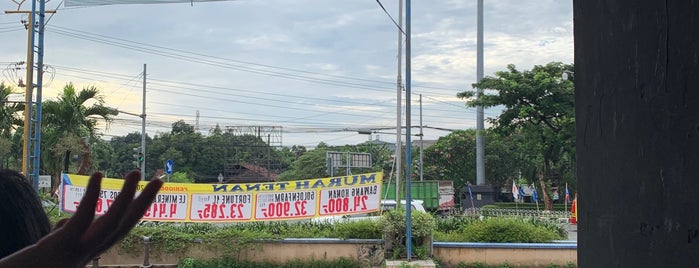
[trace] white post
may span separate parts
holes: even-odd
[[[142,120],[142,128],[141,147],[141,151],[143,158],[140,163],[141,179],[143,182],[145,179],[146,147],[146,89],[146,64],[143,64],[143,77],[142,108],[142,112],[141,116]]]
[[[398,52],[397,83],[397,104],[396,106],[397,110],[396,141],[395,155],[396,169],[395,195],[396,203],[399,204],[401,199],[400,194],[400,187],[402,155],[402,125],[401,121],[402,113],[402,75],[401,77],[402,69],[402,46],[403,34],[402,30],[403,18],[403,0],[398,0],[399,4],[399,14],[398,21],[399,25],[398,34]]]
[[[476,178],[477,185],[485,185],[484,152],[484,112],[483,107],[479,105],[477,108],[476,147],[476,156],[477,164],[476,168],[477,174],[477,180]],[[483,0],[478,0],[477,13],[477,83],[479,83],[483,77],[484,68],[483,64]],[[477,97],[484,93],[483,92],[482,88],[477,88]]]

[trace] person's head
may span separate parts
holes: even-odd
[[[25,177],[16,171],[0,169],[0,259],[36,242],[51,231],[50,222],[43,209],[41,201],[33,188],[29,183]]]

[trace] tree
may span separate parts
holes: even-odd
[[[77,171],[78,174],[88,174],[92,166],[91,157],[90,139],[96,138],[96,129],[98,120],[103,120],[108,125],[114,116],[118,114],[118,110],[106,106],[103,98],[100,94],[99,89],[93,86],[89,86],[77,91],[72,83],[68,83],[63,89],[56,100],[51,100],[43,102],[43,110],[44,136],[45,146],[51,154],[41,153],[45,156],[43,160],[54,174],[60,175],[61,169],[61,160],[70,161],[70,155],[72,151],[78,151],[81,155],[80,165]]]
[[[543,190],[542,193],[547,209],[552,209],[552,203],[546,191],[546,181],[560,181],[562,177],[559,172],[563,166],[571,166],[563,160],[570,160],[574,155],[574,110],[573,81],[563,80],[560,76],[565,72],[572,72],[573,66],[557,62],[553,62],[543,66],[536,65],[530,70],[522,72],[516,69],[514,65],[508,65],[506,71],[497,72],[495,77],[487,77],[472,86],[498,92],[495,95],[482,94],[477,97],[473,91],[462,92],[457,95],[462,98],[469,98],[467,105],[472,107],[479,106],[487,107],[504,106],[503,112],[496,118],[489,120],[494,126],[494,130],[505,136],[517,134],[523,136],[525,147],[532,155],[527,157],[536,169],[536,174]],[[572,174],[573,170],[563,170]]]
[[[18,117],[18,113],[24,110],[24,105],[20,103],[10,102],[8,97],[12,94],[16,93],[13,88],[9,86],[5,86],[4,83],[0,83],[0,137],[6,138],[10,138],[13,132],[17,127],[23,124],[22,120]]]
[[[469,182],[473,183],[476,177],[475,138],[477,132],[473,129],[455,131],[446,136],[442,137],[433,145],[425,149],[424,159],[425,165],[425,177],[441,180],[452,180],[457,189],[461,189]],[[519,158],[520,152],[515,140],[509,137],[503,137],[492,131],[485,131],[486,149],[485,159],[486,181],[499,190],[504,185],[506,181],[515,177],[522,166],[522,162]]]
[[[293,162],[291,169],[288,170],[280,174],[278,178],[283,181],[290,180],[296,180],[327,177],[328,176],[326,164],[326,152],[329,151],[328,147],[324,147],[319,145],[316,149],[305,152],[303,155],[299,156],[297,160]]]
[[[13,154],[12,145],[12,136],[17,127],[22,125],[23,122],[19,119],[18,114],[20,112],[24,109],[24,105],[20,103],[15,103],[9,102],[9,96],[15,93],[13,88],[9,86],[5,86],[4,83],[0,83],[0,167],[9,167],[9,161]]]
[[[441,180],[452,180],[457,188],[464,185],[468,181],[472,181],[475,177],[475,130],[472,129],[468,130],[458,130],[453,132],[446,136],[439,138],[437,142],[424,150],[423,163],[424,161],[424,176]]]
[[[117,174],[118,176],[123,178],[128,172],[137,168],[133,162],[135,153],[134,148],[137,148],[141,146],[141,141],[142,137],[140,132],[133,132],[124,136],[112,137],[109,142],[110,147],[112,148],[113,154],[110,160],[102,161],[108,166],[99,166],[100,170],[103,170],[111,174]],[[146,143],[151,144],[149,137],[146,137]],[[97,150],[96,155],[98,157],[103,155],[98,152]],[[149,144],[146,149],[150,150]]]
[[[92,149],[93,153],[92,155],[93,167],[98,171],[103,172],[106,178],[113,175],[117,175],[117,177],[123,177],[122,174],[109,170],[111,164],[116,162],[116,154],[114,149],[109,142],[98,138],[92,140]]]

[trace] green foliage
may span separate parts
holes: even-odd
[[[177,183],[194,183],[194,181],[193,177],[189,175],[185,172],[174,172],[171,177],[170,180],[170,182]]]
[[[493,90],[498,94],[483,94],[478,96],[472,91],[458,93],[459,97],[471,99],[466,104],[471,107],[480,106],[488,107],[501,106],[505,107],[499,117],[489,119],[493,125],[493,130],[505,137],[511,137],[518,142],[517,151],[525,153],[520,156],[523,163],[521,171],[525,177],[539,178],[544,182],[549,181],[560,182],[564,180],[573,182],[574,178],[575,137],[574,128],[574,99],[573,82],[561,79],[561,73],[572,71],[573,66],[557,62],[552,62],[542,66],[538,65],[529,70],[521,71],[516,69],[514,65],[508,65],[506,71],[500,71],[496,73],[496,77],[487,77],[472,86],[479,88]],[[542,194],[546,207],[550,209],[550,200]],[[542,189],[542,193],[547,191]]]
[[[436,143],[424,150],[424,156],[423,160],[425,164],[424,175],[429,178],[448,180],[453,180],[456,187],[463,185],[469,180],[476,177],[474,164],[476,160],[475,151],[475,130],[471,129],[469,130],[458,130],[438,139]]]
[[[334,231],[339,238],[347,239],[351,238],[356,239],[373,239],[380,238],[382,234],[382,226],[378,222],[369,220],[361,220],[359,221],[354,221],[341,224],[336,226]]]
[[[0,82],[0,137],[9,138],[13,129],[22,124],[22,121],[18,117],[18,113],[22,111],[24,107],[21,103],[9,102],[10,95],[20,93],[11,86],[6,86],[4,82]]]
[[[232,224],[224,227],[218,227],[212,224],[198,223],[161,223],[149,222],[133,229],[119,245],[119,249],[123,252],[137,254],[141,248],[143,236],[150,237],[152,242],[151,247],[156,251],[171,253],[182,253],[193,244],[199,243],[212,249],[223,250],[232,254],[253,245],[252,241],[264,239],[306,238],[374,239],[381,239],[380,228],[377,223],[366,221],[331,223],[300,222],[296,223],[280,222],[256,222]]]
[[[227,252],[234,253],[247,246],[256,239],[273,238],[273,236],[262,232],[245,229],[225,228],[218,228],[209,224],[166,224],[152,223],[152,224],[140,226],[132,230],[119,245],[120,250],[127,253],[136,254],[140,251],[144,235],[152,240],[151,247],[154,252],[175,253],[182,253],[194,243],[201,243],[213,249],[221,249]]]
[[[524,218],[487,218],[481,221],[475,221],[467,224],[456,230],[444,231],[440,231],[436,232],[434,238],[437,241],[452,242],[480,242],[503,243],[539,243],[548,242],[563,238],[565,231],[562,232],[553,225],[539,220]]]
[[[516,204],[513,202],[497,202],[493,205],[487,205],[482,207],[481,210],[489,208],[499,208],[516,209],[514,208],[523,209],[536,210],[537,208],[536,203],[520,203]],[[558,211],[569,211],[571,204],[555,203],[557,204],[553,204],[553,210]],[[543,207],[540,208],[543,209]]]
[[[450,217],[448,218],[438,218],[436,221],[436,231],[447,233],[450,232],[460,231],[465,226],[473,223],[474,222],[479,221],[479,219],[471,217]]]
[[[467,182],[475,183],[476,172],[475,167],[476,158],[475,151],[476,131],[471,129],[455,131],[446,136],[442,137],[433,145],[425,149],[424,159],[425,165],[425,177],[443,180],[452,180],[457,189],[463,188]],[[504,185],[506,181],[518,175],[518,171],[525,168],[522,157],[526,152],[519,149],[518,141],[509,136],[503,136],[493,131],[484,131],[486,146],[485,165],[488,183],[495,186]]]
[[[327,148],[318,148],[307,152],[298,157],[289,170],[279,175],[279,180],[296,180],[327,177],[328,175],[326,165],[326,156]]]
[[[80,165],[75,172],[79,174],[86,174],[92,170],[92,154],[89,142],[96,137],[96,130],[99,118],[108,124],[119,113],[116,109],[107,106],[98,88],[89,85],[77,91],[72,83],[68,83],[63,89],[55,100],[48,100],[44,102],[42,107],[44,130],[42,141],[46,151],[42,153],[44,166],[57,180],[62,169],[63,160],[67,152],[71,152],[80,157]]]
[[[405,211],[401,209],[385,211],[379,222],[383,229],[383,237],[385,241],[386,249],[385,255],[395,259],[399,258],[405,252],[406,238],[407,240],[406,229],[406,218]],[[431,236],[436,227],[436,223],[431,214],[418,211],[411,212],[411,227],[412,239],[411,241],[415,248],[423,246],[429,248]]]
[[[345,258],[340,258],[333,260],[296,260],[283,264],[277,264],[269,262],[259,262],[239,261],[234,258],[228,257],[224,258],[220,258],[207,260],[201,260],[190,258],[185,258],[178,264],[178,268],[218,268],[222,267],[233,268],[304,268],[346,268],[360,267],[360,264],[353,260]]]

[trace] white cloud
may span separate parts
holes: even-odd
[[[200,125],[278,124],[288,128],[314,127],[323,128],[391,126],[395,121],[397,30],[391,20],[374,1],[268,0],[264,1],[243,0],[239,1],[187,4],[153,5],[119,5],[83,8],[60,8],[47,25],[45,63],[56,67],[56,77],[43,96],[51,99],[66,82],[74,82],[77,86],[94,85],[104,89],[109,105],[140,113],[142,82],[139,77],[144,63],[148,65],[148,133],[167,132],[172,122],[182,119],[193,125],[196,121],[196,111],[200,111]],[[412,91],[423,95],[423,120],[426,125],[449,128],[475,127],[473,109],[464,108],[464,101],[455,97],[457,92],[471,89],[476,70],[476,1],[448,0],[436,4],[430,1],[414,1],[412,9]],[[552,61],[573,62],[572,5],[570,1],[544,0],[502,0],[485,2],[485,74],[490,75],[511,63],[523,70]],[[3,40],[0,55],[4,65],[26,57],[26,34],[19,22],[19,16],[2,14],[0,18],[0,36]],[[314,146],[323,140],[334,145],[365,141],[367,136],[354,133],[290,133],[284,137],[285,145],[300,144]],[[140,130],[139,119],[121,114],[110,129],[109,134],[118,135]],[[381,1],[393,18],[398,19],[397,1]],[[417,124],[418,95],[413,95],[413,125]],[[448,133],[430,130],[425,138],[433,139]],[[17,9],[8,1],[0,4],[4,10]]]

